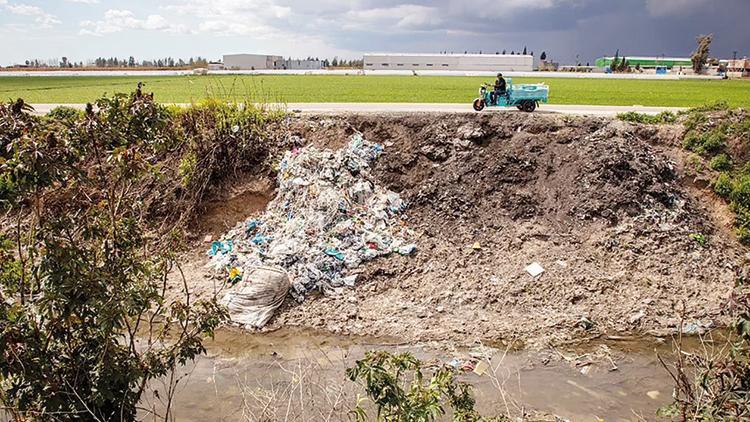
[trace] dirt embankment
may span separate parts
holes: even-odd
[[[727,321],[721,314],[746,251],[734,239],[715,209],[716,203],[684,177],[678,127],[644,127],[601,118],[575,118],[549,115],[505,113],[481,115],[294,117],[278,130],[321,147],[340,148],[354,131],[361,131],[366,139],[385,144],[385,153],[374,165],[378,179],[408,202],[407,223],[417,234],[418,254],[408,257],[394,256],[367,263],[356,287],[337,297],[311,297],[299,306],[289,300],[271,323],[271,327],[290,325],[320,328],[337,333],[394,337],[406,340],[453,340],[468,343],[478,340],[515,340],[538,345],[606,333],[641,332],[663,333],[678,329],[683,318],[689,331]],[[546,271],[533,278],[523,268],[536,261]],[[193,276],[193,283],[211,283],[202,276]]]

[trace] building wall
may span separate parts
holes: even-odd
[[[630,57],[625,56],[625,58],[631,67],[634,67],[639,64],[643,68],[653,68],[661,66],[671,68],[680,67],[680,66],[689,68],[693,65],[689,58],[649,57],[642,57],[638,56]],[[595,63],[597,67],[605,68],[611,65],[615,57],[603,57],[598,59],[597,59]],[[622,60],[621,56],[618,60]]]
[[[316,70],[322,68],[322,64],[320,60],[302,60],[290,59],[285,61],[285,69],[298,70]]]
[[[284,66],[284,59],[280,56],[253,54],[232,54],[223,56],[224,67],[229,70],[242,70],[265,69],[282,69]]]
[[[433,55],[425,54],[364,54],[364,70],[447,70],[470,71],[532,71],[534,58],[530,55],[504,55],[482,54],[437,54]]]

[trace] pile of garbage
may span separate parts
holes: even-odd
[[[209,263],[216,270],[225,272],[231,285],[253,282],[247,275],[258,266],[282,268],[289,276],[292,296],[300,303],[310,291],[319,291],[325,294],[340,293],[345,286],[353,286],[357,280],[357,269],[363,262],[394,253],[409,255],[415,252],[417,246],[403,239],[412,237],[412,233],[403,225],[401,215],[406,206],[398,194],[379,186],[371,175],[370,166],[383,152],[382,145],[365,141],[360,134],[355,134],[346,147],[336,151],[324,150],[309,146],[287,152],[279,166],[277,196],[268,206],[264,214],[241,223],[224,235],[221,240],[214,242],[208,254],[212,257]],[[228,296],[233,295],[235,289],[230,288]]]

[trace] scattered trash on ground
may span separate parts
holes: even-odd
[[[345,286],[353,286],[357,279],[356,269],[364,262],[394,253],[410,256],[416,252],[418,246],[403,239],[414,236],[402,223],[400,216],[406,206],[398,194],[379,186],[370,175],[370,165],[384,151],[381,145],[368,142],[359,135],[354,135],[346,147],[336,151],[323,150],[310,146],[287,152],[280,164],[277,180],[278,192],[264,214],[237,225],[218,241],[213,242],[208,254],[212,257],[209,265],[219,271],[231,271],[266,266],[277,267],[287,272],[291,280],[291,294],[300,303],[308,293],[314,291],[330,294]],[[243,275],[240,289],[246,289],[245,284],[255,280]],[[236,279],[241,271],[228,274],[231,281]]]
[[[529,265],[524,269],[527,273],[533,277],[536,277],[540,275],[545,271],[543,267],[538,263],[537,262],[533,262],[533,263]]]

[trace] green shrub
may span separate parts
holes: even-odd
[[[717,171],[725,171],[731,169],[732,165],[732,161],[728,155],[723,153],[714,157],[710,162],[710,168]]]
[[[634,112],[630,112],[622,113],[617,115],[617,118],[621,120],[635,123],[648,124],[656,124],[673,123],[677,121],[677,117],[674,113],[667,111],[662,112],[656,115]]]
[[[735,231],[735,232],[739,239],[741,243],[745,244],[746,245],[750,244],[750,228],[744,227],[738,227]]]
[[[701,233],[694,233],[689,235],[689,238],[697,243],[701,246],[705,246],[707,243],[707,238]]]
[[[698,113],[690,113],[686,119],[683,124],[687,131],[692,131],[696,130],[700,128],[708,122],[708,118],[704,114]]]
[[[71,107],[65,106],[58,106],[49,111],[46,116],[49,118],[69,122],[76,121],[84,116],[83,111]]]
[[[718,152],[725,147],[726,140],[726,136],[722,131],[717,129],[710,132],[701,134],[696,131],[692,131],[688,132],[683,141],[684,148],[702,155],[704,155]]]
[[[716,130],[711,132],[703,138],[703,142],[699,151],[695,151],[704,154],[717,152],[724,148],[726,141],[726,135],[720,131]]]
[[[702,137],[698,132],[690,130],[692,131],[687,132],[683,139],[683,148],[694,152],[702,143]]]
[[[735,183],[733,189],[730,195],[730,198],[732,202],[746,210],[750,209],[750,175],[744,175],[739,178]]]
[[[243,127],[229,135],[210,112],[175,116],[139,88],[132,94],[100,99],[80,117],[65,109],[56,110],[52,117],[36,118],[22,101],[0,107],[0,197],[19,215],[34,215],[24,221],[24,231],[10,230],[3,238],[4,225],[0,225],[0,405],[11,420],[136,420],[140,398],[153,379],[167,380],[173,389],[170,373],[205,352],[203,339],[228,317],[215,297],[197,301],[165,298],[167,276],[173,273],[176,253],[184,244],[184,220],[191,218],[211,177],[230,173],[241,164],[232,163],[239,155],[247,167],[265,160],[271,145],[257,138],[264,116],[254,120],[252,130]],[[185,155],[188,145],[201,147],[192,156],[201,158],[200,164],[174,169],[172,165]],[[175,189],[179,176],[186,177],[190,166],[191,177],[204,177],[186,189]],[[74,125],[61,125],[59,119],[78,119]]]
[[[713,188],[716,193],[721,196],[725,198],[729,198],[733,188],[732,184],[732,180],[730,176],[726,173],[721,173],[713,183]]]
[[[453,411],[453,421],[475,422],[482,419],[474,409],[475,401],[469,384],[457,382],[456,369],[446,365],[434,370],[429,378],[425,378],[426,367],[410,353],[394,354],[383,351],[366,352],[365,358],[356,362],[356,366],[346,370],[349,380],[362,384],[369,398],[377,407],[377,419],[369,418],[364,408],[358,403],[353,412],[358,420],[365,421],[370,420],[412,422],[426,422],[444,419],[446,403]]]

